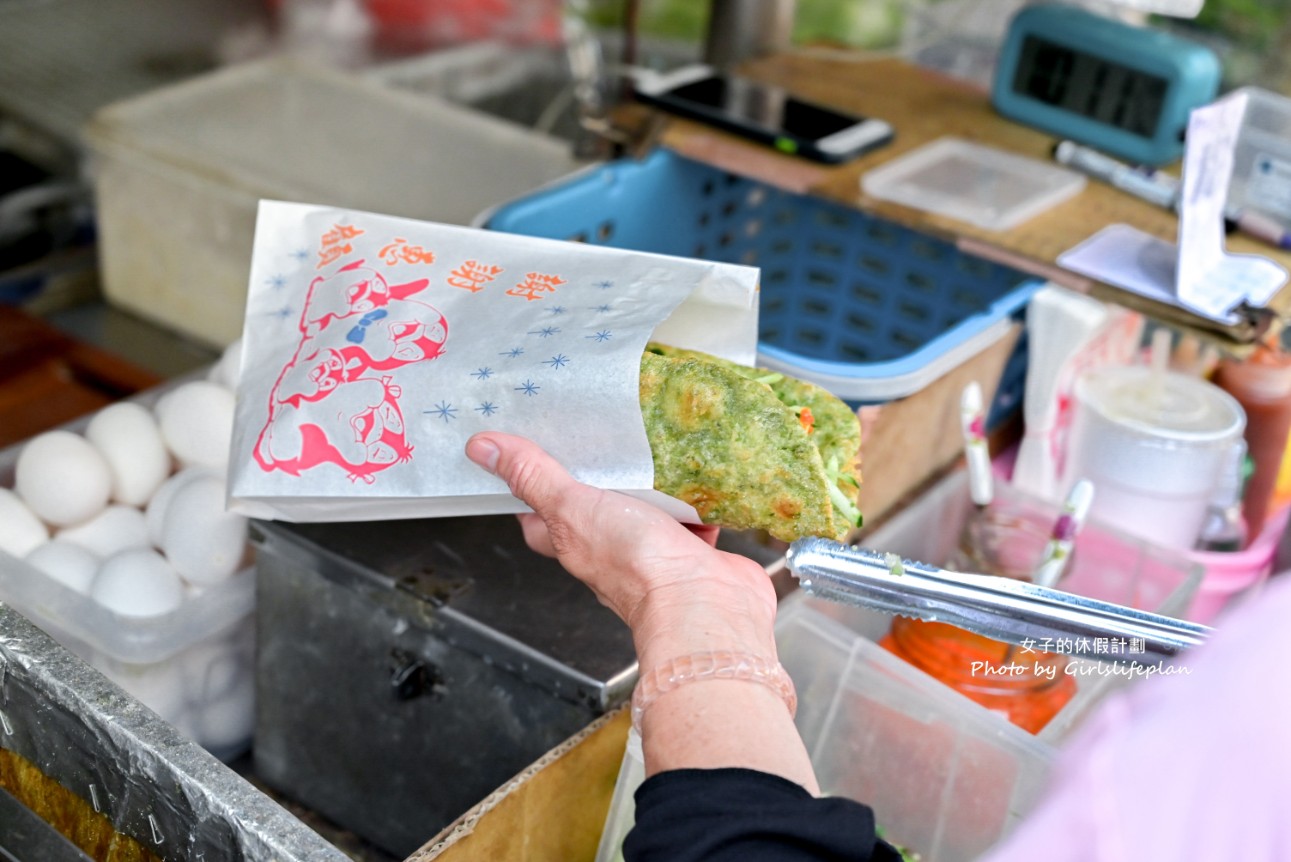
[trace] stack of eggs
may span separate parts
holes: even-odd
[[[13,491],[0,487],[0,550],[26,561],[30,567],[131,621],[163,617],[243,571],[250,564],[246,518],[226,511],[225,484],[235,402],[233,388],[239,368],[240,345],[233,344],[205,378],[182,383],[160,395],[152,409],[135,402],[119,401],[93,414],[82,434],[67,430],[50,430],[28,440],[17,453]],[[140,676],[127,670],[117,673],[93,663],[168,721],[178,717],[166,704],[177,703],[184,680]],[[211,677],[211,667],[189,668],[197,677]]]

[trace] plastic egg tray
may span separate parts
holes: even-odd
[[[254,635],[255,567],[246,567],[229,579],[205,588],[186,587],[184,599],[172,612],[146,617],[127,617],[52,578],[26,562],[0,550],[0,601],[7,603],[169,723],[221,759],[231,759],[248,748],[254,727]],[[15,464],[26,441],[0,450],[0,487],[13,488]],[[133,400],[149,407],[179,380],[144,393]],[[86,416],[60,429],[81,433],[91,417]]]

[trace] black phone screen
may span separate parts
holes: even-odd
[[[811,141],[819,140],[863,122],[862,118],[841,114],[836,111],[797,100],[781,89],[738,78],[713,76],[679,86],[666,94],[669,98],[716,110],[747,123],[765,128],[769,131]]]

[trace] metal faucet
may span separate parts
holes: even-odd
[[[705,62],[717,68],[728,68],[744,61],[786,49],[791,43],[796,0],[712,0],[704,53]]]

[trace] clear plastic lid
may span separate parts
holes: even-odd
[[[861,180],[865,194],[969,223],[988,230],[1007,230],[1076,194],[1084,188],[1086,181],[1083,175],[1048,162],[951,137],[942,137],[866,173]]]
[[[1193,376],[1172,372],[1156,374],[1150,368],[1139,366],[1111,366],[1085,374],[1077,381],[1077,397],[1106,420],[1131,431],[1154,437],[1197,443],[1227,442],[1240,435],[1245,425],[1245,413],[1237,400],[1212,383]]]

